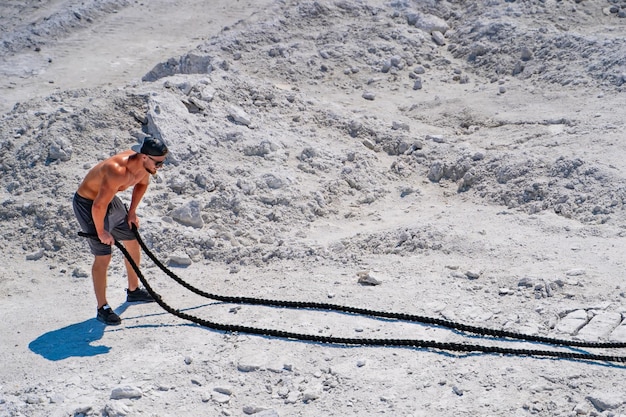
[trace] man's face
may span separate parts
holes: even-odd
[[[162,167],[167,156],[155,156],[145,155],[146,157],[144,161],[144,169],[152,175],[156,175],[158,169]]]

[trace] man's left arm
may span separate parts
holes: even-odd
[[[138,218],[136,214],[136,210],[144,195],[148,187],[148,182],[141,182],[136,184],[133,188],[132,196],[130,206],[128,212],[128,224],[132,227],[133,223],[139,229],[139,222]]]

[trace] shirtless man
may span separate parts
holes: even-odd
[[[92,276],[97,305],[97,319],[108,325],[119,325],[121,320],[108,304],[106,294],[108,266],[111,260],[112,247],[116,240],[120,240],[138,266],[140,262],[140,247],[132,230],[132,225],[139,227],[139,222],[136,210],[149,185],[150,175],[155,175],[166,159],[168,149],[161,140],[154,138],[146,138],[141,146],[137,145],[130,150],[115,155],[95,165],[87,174],[74,196],[73,203],[74,211],[83,231],[88,234],[97,235],[100,240],[88,239],[91,251],[95,257],[92,269]],[[150,302],[154,301],[147,291],[139,286],[139,279],[129,262],[125,260],[128,279],[127,302]],[[116,194],[133,186],[131,202],[128,211]]]

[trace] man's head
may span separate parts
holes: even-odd
[[[143,166],[146,171],[152,175],[156,175],[158,169],[162,167],[165,161],[168,151],[166,145],[159,139],[151,137],[146,137],[141,145],[138,144],[130,148],[138,154],[131,155],[131,158],[141,156],[141,160],[143,161]]]
[[[138,144],[130,148],[135,152],[150,156],[163,156],[167,155],[168,151],[167,147],[162,140],[152,137],[146,137],[142,144]]]

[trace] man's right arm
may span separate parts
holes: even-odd
[[[92,216],[98,236],[101,242],[112,246],[115,242],[113,236],[104,228],[104,220],[107,213],[108,207],[117,192],[119,185],[117,180],[120,176],[116,171],[115,167],[103,167],[104,172],[97,196],[94,200],[92,207]]]

